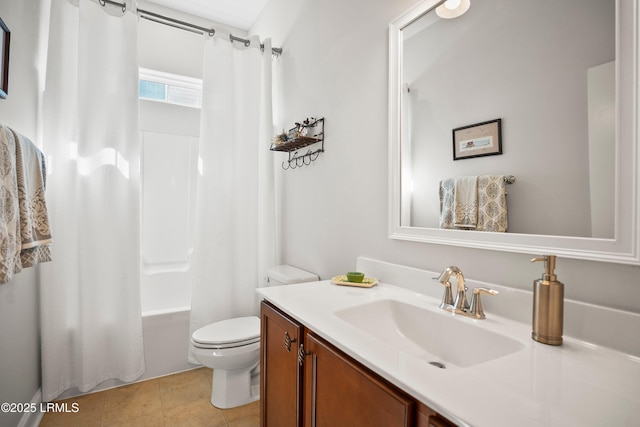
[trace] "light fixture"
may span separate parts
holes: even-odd
[[[462,15],[469,9],[470,5],[470,0],[448,0],[436,8],[436,14],[441,18],[446,19],[450,19],[458,17]]]

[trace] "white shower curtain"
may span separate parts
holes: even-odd
[[[273,137],[271,69],[271,47],[269,39],[264,42],[264,54],[257,46],[260,41],[253,37],[250,48],[241,49],[221,37],[206,40],[204,59],[203,90],[199,152],[195,262],[191,315],[191,331],[212,322],[239,316],[256,315],[258,311],[258,300],[255,290],[263,281],[267,268],[275,264],[277,257],[276,245],[273,158],[269,148],[269,140]]]
[[[42,392],[44,401],[52,400],[66,390],[75,387],[84,393],[105,380],[116,379],[127,382],[137,379],[144,371],[139,282],[139,163],[137,21],[136,13],[101,6],[90,0],[52,0],[45,92],[43,96],[43,143],[48,162],[47,198],[54,237],[53,262],[41,267]]]

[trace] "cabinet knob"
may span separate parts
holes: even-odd
[[[285,331],[284,338],[284,345],[287,351],[290,352],[292,343],[296,342],[296,339],[292,339],[289,335],[287,331]]]
[[[299,366],[302,366],[304,364],[304,360],[305,356],[307,356],[311,354],[311,352],[305,352],[304,348],[304,344],[300,344],[300,346],[298,352],[298,360]]]

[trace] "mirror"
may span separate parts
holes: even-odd
[[[440,19],[433,10],[443,1],[427,0],[390,24],[390,190],[389,217],[391,238],[527,253],[548,253],[575,258],[638,264],[637,169],[638,160],[636,127],[637,71],[633,66],[637,58],[638,44],[633,2],[610,0],[565,0],[553,3],[543,2],[488,0],[472,1],[470,9],[458,19]],[[504,233],[440,229],[439,180],[470,175],[515,175],[515,183],[507,186],[508,231]],[[495,155],[459,157],[454,161],[453,129],[501,119],[502,151]]]

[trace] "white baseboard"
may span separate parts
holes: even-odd
[[[41,421],[44,414],[40,410],[32,412],[24,412],[17,427],[38,427]],[[39,408],[42,401],[41,396],[42,396],[41,389],[38,389],[31,400],[32,406]]]

